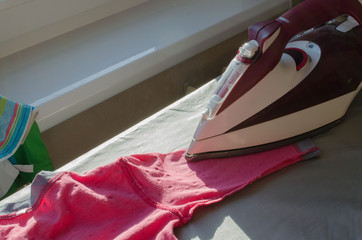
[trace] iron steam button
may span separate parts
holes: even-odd
[[[243,44],[239,49],[239,53],[242,58],[252,59],[255,55],[259,48],[259,45],[257,41],[256,40],[252,40],[248,42]]]

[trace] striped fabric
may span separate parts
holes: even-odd
[[[0,96],[0,162],[12,156],[15,152],[21,143],[25,140],[27,133],[32,125],[36,112],[34,107],[24,104],[14,102],[4,97]]]

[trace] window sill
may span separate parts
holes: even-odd
[[[32,47],[0,59],[0,94],[15,100],[36,106],[40,110],[37,118],[41,131],[48,129],[73,116],[101,102],[206,49],[247,29],[250,24],[270,18],[288,9],[291,1],[285,0],[198,0],[192,1],[173,0],[169,1],[157,0],[152,0],[138,6],[98,21]]]

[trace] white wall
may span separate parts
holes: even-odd
[[[28,47],[34,45],[85,25],[135,6],[149,0],[1,0],[0,5],[0,58]]]

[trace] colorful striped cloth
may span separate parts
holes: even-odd
[[[24,104],[15,102],[8,99],[0,95],[0,162],[6,160],[12,156],[18,148],[24,141],[34,121],[36,111],[34,107]]]

